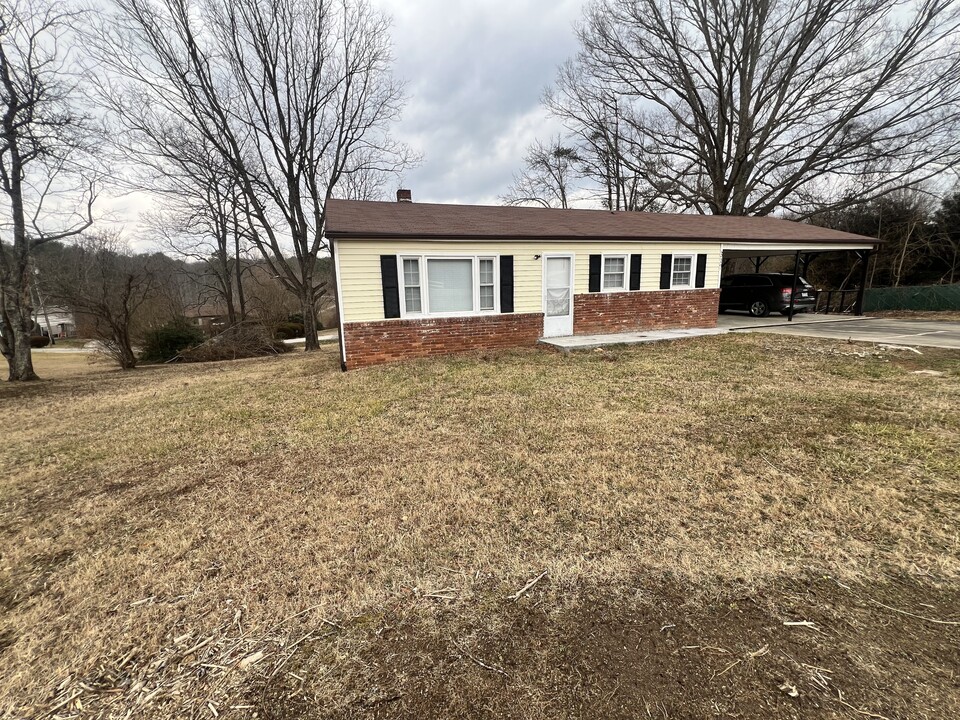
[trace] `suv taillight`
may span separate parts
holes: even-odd
[[[792,292],[792,288],[786,288],[786,287],[781,289],[782,296],[784,300],[788,300],[791,298]]]

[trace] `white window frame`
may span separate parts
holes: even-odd
[[[491,256],[478,255],[476,260],[475,267],[476,289],[475,294],[476,296],[475,309],[478,313],[493,313],[498,309],[499,297],[498,289],[499,285],[498,280],[499,265],[498,258]],[[481,262],[486,260],[490,261],[492,265],[492,279],[491,283],[493,294],[493,307],[484,309],[480,307],[481,285],[481,279],[480,270]]]
[[[629,289],[629,254],[615,253],[601,255],[601,292],[627,292]],[[623,259],[624,264],[623,279],[623,285],[620,287],[606,287],[606,277],[605,264],[607,259]]]
[[[400,289],[400,302],[401,318],[450,317],[465,317],[500,314],[500,271],[499,254],[486,253],[476,254],[408,254],[398,255],[398,281]],[[431,312],[429,305],[429,260],[472,260],[472,310],[443,313]],[[408,312],[406,308],[406,298],[403,269],[403,260],[415,260],[419,261],[420,277],[421,311]],[[490,310],[480,310],[480,259],[493,260],[494,309]]]
[[[398,273],[399,279],[401,316],[419,317],[425,315],[425,306],[424,302],[425,298],[424,287],[424,264],[422,260],[419,256],[399,256],[398,269]],[[418,264],[418,273],[420,297],[420,305],[421,309],[418,311],[408,311],[406,307],[406,290],[404,266],[406,260],[416,260]]]
[[[696,254],[673,254],[671,262],[671,271],[670,276],[671,282],[670,289],[693,289],[695,284],[696,266]],[[690,259],[690,278],[688,284],[674,284],[674,278],[676,263],[678,259]]]

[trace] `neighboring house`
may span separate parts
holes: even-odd
[[[340,304],[341,366],[346,370],[394,360],[467,350],[534,345],[541,337],[716,326],[722,261],[727,258],[851,250],[867,254],[875,248],[875,239],[778,219],[496,206],[469,206],[411,203],[409,191],[398,191],[398,202],[328,200],[325,233],[331,242]]]
[[[42,330],[43,334],[51,333],[54,339],[75,337],[76,333],[76,325],[74,315],[69,308],[54,306],[45,308],[41,307],[34,308],[34,318],[36,323]]]
[[[228,327],[228,315],[225,307],[217,305],[203,305],[199,307],[189,308],[183,313],[189,322],[201,330],[206,336],[213,336],[218,334]]]

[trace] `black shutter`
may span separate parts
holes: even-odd
[[[661,257],[660,282],[660,289],[670,289],[671,285],[672,263],[672,254],[662,254]]]
[[[641,268],[642,254],[632,254],[630,257],[630,269],[629,290],[640,290]]]
[[[588,292],[600,292],[601,288],[601,255],[597,255],[591,254],[589,257],[589,277]]]
[[[500,255],[500,311],[503,313],[510,313],[514,312],[514,271],[513,256],[507,255]]]
[[[707,259],[707,254],[697,254],[697,261],[695,277],[695,288],[705,288],[705,278]]]
[[[400,308],[398,278],[397,255],[380,255],[380,265],[383,296],[384,314],[385,318],[400,318]]]

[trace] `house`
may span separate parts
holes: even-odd
[[[47,307],[42,306],[34,308],[34,319],[37,326],[41,328],[44,334],[51,334],[54,339],[70,338],[76,336],[76,324],[73,312],[68,307],[54,306]]]
[[[229,325],[227,308],[219,304],[203,304],[198,306],[187,308],[184,312],[184,316],[190,324],[195,326],[209,338],[223,331]]]
[[[800,223],[770,218],[550,209],[525,207],[411,203],[410,191],[400,190],[397,203],[329,199],[325,231],[332,250],[340,308],[341,366],[347,370],[395,360],[461,351],[535,345],[540,338],[677,328],[716,327],[722,262],[727,258],[804,254],[843,250],[858,252],[864,259],[875,248],[877,240]]]

